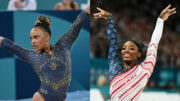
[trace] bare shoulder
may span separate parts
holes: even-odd
[[[60,2],[61,3],[57,3],[54,8],[54,10],[60,10],[62,8],[63,4]]]
[[[79,6],[77,2],[74,2],[75,8],[77,11],[79,8]]]

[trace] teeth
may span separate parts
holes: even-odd
[[[129,54],[125,54],[124,56],[131,56]]]

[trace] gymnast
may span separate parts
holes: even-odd
[[[81,12],[67,32],[59,38],[55,45],[50,45],[49,41],[51,36],[50,23],[51,23],[50,19],[44,16],[39,16],[35,24],[30,33],[30,37],[32,46],[33,46],[34,50],[27,50],[17,45],[13,42],[5,38],[0,36],[0,45],[1,47],[18,56],[19,58],[33,66],[32,67],[40,79],[41,83],[41,85],[39,89],[34,95],[32,99],[34,101],[66,101],[66,99],[68,88],[70,84],[71,78],[71,47],[74,42],[77,38],[79,34],[80,30],[87,21],[88,21],[90,12],[90,8],[88,7],[83,11]]]
[[[107,19],[108,23],[107,30],[106,30],[109,42],[110,47],[109,48],[108,61],[109,65],[110,81],[110,93],[111,101],[137,101],[142,91],[146,85],[153,71],[155,64],[156,61],[158,44],[162,35],[163,27],[164,23],[168,18],[170,16],[176,13],[176,8],[170,9],[171,5],[168,5],[161,13],[158,18],[156,24],[156,26],[152,35],[152,37],[146,52],[146,51],[142,49],[146,46],[141,43],[142,42],[132,40],[128,41],[125,42],[122,47],[121,46],[119,50],[119,46],[117,44],[117,32],[114,25],[114,20],[112,14],[106,11],[99,8],[97,8],[100,12],[94,14],[94,18],[100,18]],[[120,50],[120,55],[118,55],[118,51]]]

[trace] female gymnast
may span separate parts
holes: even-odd
[[[79,8],[78,4],[72,0],[63,0],[62,3],[57,3],[59,4],[55,5],[54,10],[78,10]]]
[[[111,101],[137,101],[141,93],[148,81],[153,71],[154,66],[155,66],[158,44],[162,35],[164,20],[165,22],[168,18],[168,17],[176,13],[175,9],[177,8],[170,9],[171,5],[168,5],[161,13],[157,20],[156,26],[152,35],[152,37],[147,50],[147,53],[142,50],[142,43],[140,43],[136,41],[129,41],[125,42],[121,48],[121,52],[120,50],[121,55],[119,57],[118,55],[117,34],[117,32],[114,26],[114,20],[111,13],[110,13],[99,8],[97,8],[100,12],[94,14],[94,18],[101,18],[108,19],[107,33],[110,46],[109,51],[108,57],[108,61],[110,69],[109,68],[110,78],[110,91]],[[144,53],[146,55],[145,56],[144,60],[139,63],[138,61],[140,61],[143,56]]]
[[[15,54],[19,57],[24,61],[32,65],[32,66],[34,70],[37,74],[40,79],[41,83],[40,89],[35,93],[32,100],[35,101],[66,101],[66,97],[68,89],[71,79],[71,47],[74,42],[78,36],[81,28],[82,28],[84,24],[88,21],[90,12],[90,8],[89,7],[85,9],[85,10],[81,12],[72,25],[68,31],[68,32],[59,38],[55,45],[50,45],[49,41],[50,39],[51,34],[50,25],[50,19],[44,16],[39,16],[39,17],[35,24],[30,33],[30,37],[32,45],[34,49],[35,50],[27,50],[17,45],[11,41],[3,37],[0,37],[0,46]]]

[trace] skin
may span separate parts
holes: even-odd
[[[50,35],[39,27],[35,27],[34,29],[33,27],[30,33],[30,37],[32,46],[34,46],[34,50],[36,51],[43,50],[50,54],[53,54],[51,50],[50,49],[50,45],[49,41],[50,39]],[[37,92],[33,95],[33,97],[32,101],[45,101],[43,97]],[[89,15],[90,13],[90,6],[88,6],[84,11],[88,13]],[[0,46],[2,41],[3,40],[6,38],[0,36]],[[66,101],[66,99],[63,100]]]
[[[71,5],[70,7],[72,1],[73,2],[72,0],[63,0],[63,3],[58,3],[54,8],[54,10],[72,10]],[[76,10],[80,9],[79,8],[78,4],[75,2],[74,1],[75,9]]]
[[[136,65],[138,58],[141,57],[141,53],[136,45],[136,44],[133,43],[135,42],[129,41],[125,43],[122,48],[121,55],[124,62],[124,67],[128,69]]]
[[[137,46],[132,42],[129,42],[129,41],[125,43],[123,47],[123,50],[121,51],[121,55],[123,59],[124,63],[124,67],[130,69],[128,68],[132,68],[137,62],[139,56],[140,58],[141,54],[139,51]],[[170,9],[171,5],[169,5],[164,9],[163,10],[159,16],[159,18],[163,19],[165,22],[169,17],[170,16],[176,13],[176,8],[174,8]],[[97,10],[100,12],[93,14],[93,15],[95,19],[97,19],[102,18],[107,20],[109,16],[113,16],[112,15],[111,13],[104,10],[101,10],[103,9],[97,7]],[[129,55],[125,56],[125,54],[126,53]],[[135,48],[133,49],[133,51],[131,47]]]
[[[36,51],[44,49],[42,50],[46,50],[44,51],[49,52],[49,54],[53,54],[52,53],[50,49],[50,46],[49,41],[50,37],[49,34],[48,34],[41,29],[42,28],[36,27],[37,28],[33,28],[31,31],[30,36],[32,45],[36,47],[34,48]],[[38,93],[40,92],[36,92],[33,97],[32,101],[45,101],[43,97]],[[88,13],[89,15],[90,13],[90,6],[88,6],[84,11]],[[66,99],[63,100],[66,101]],[[38,39],[37,37],[38,35]]]
[[[20,9],[24,8],[22,4],[22,2],[26,1],[24,0],[19,0],[15,1],[15,7],[19,9]]]
[[[31,43],[35,51],[38,51],[43,50],[50,54],[52,54],[52,51],[50,49],[50,44],[49,39],[50,41],[50,35],[39,27],[36,27],[32,29],[30,33],[30,35]]]

